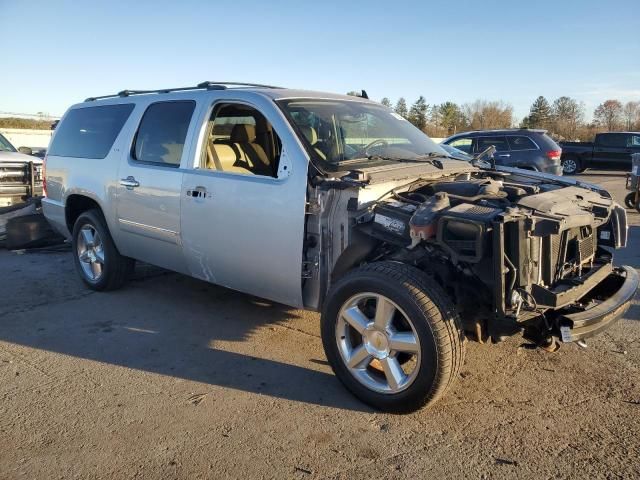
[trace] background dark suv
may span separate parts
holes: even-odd
[[[560,163],[561,149],[547,134],[545,130],[519,129],[471,131],[457,134],[445,139],[442,143],[456,148],[472,155],[481,152],[493,144],[496,148],[495,158],[496,164],[507,166],[539,171],[556,175],[562,175],[562,167]]]

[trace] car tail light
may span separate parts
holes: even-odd
[[[46,169],[47,155],[45,155],[43,159],[43,161],[41,173],[42,182],[43,196],[47,198],[46,178]]]
[[[551,160],[560,160],[562,150],[549,150],[551,151],[547,151],[545,155]]]

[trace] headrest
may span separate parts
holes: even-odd
[[[230,141],[233,143],[254,143],[256,136],[255,126],[250,124],[236,124],[233,128],[230,137]]]
[[[318,141],[318,138],[317,133],[314,128],[307,126],[300,126],[299,128],[310,143],[311,145],[315,145]]]

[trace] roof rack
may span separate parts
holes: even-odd
[[[237,82],[218,82],[207,81],[199,83],[197,86],[182,87],[154,90],[123,90],[115,94],[85,98],[85,102],[89,102],[102,99],[120,97],[126,97],[130,96],[157,93],[167,93],[181,91],[199,90],[203,89],[210,90],[223,90],[229,87],[252,87],[274,89],[279,89],[283,87],[268,85],[251,83]]]

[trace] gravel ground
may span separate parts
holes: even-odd
[[[134,280],[121,291],[100,294],[85,290],[76,276],[69,252],[20,253],[0,251],[0,478],[338,478],[628,478],[640,478],[640,306],[637,299],[623,320],[591,342],[586,350],[568,344],[554,354],[524,348],[516,337],[499,345],[468,344],[466,364],[456,385],[432,408],[401,416],[376,413],[353,398],[333,376],[322,351],[317,314],[285,307],[151,267],[138,267]],[[631,246],[616,257],[616,262],[640,267],[640,214],[630,212]],[[580,177],[609,188],[620,202],[623,198],[624,176],[589,172]]]

